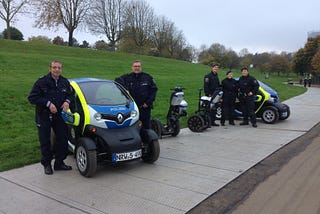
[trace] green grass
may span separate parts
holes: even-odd
[[[87,77],[92,77],[112,79],[130,71],[132,62],[137,59],[143,60],[143,70],[151,74],[154,78],[159,88],[152,115],[164,122],[168,107],[170,94],[170,88],[176,86],[182,86],[186,88],[185,93],[185,98],[188,103],[188,115],[192,114],[197,109],[198,95],[197,87],[198,88],[203,86],[203,76],[211,69],[203,65],[168,59],[121,53],[114,53],[102,51],[74,48],[37,43],[4,40],[0,40],[0,103],[1,107],[0,122],[0,171],[6,170],[37,162],[39,162],[40,155],[38,138],[34,120],[34,106],[28,103],[27,98],[33,84],[38,78],[48,73],[48,65],[53,60],[59,60],[63,62],[63,76],[68,78]],[[271,76],[266,82],[280,92],[280,98],[284,100],[302,93],[306,90],[301,87],[297,87],[283,84],[287,79],[287,77],[280,78]],[[253,70],[249,72],[257,78],[263,80],[263,76]],[[225,70],[220,69],[219,74],[221,81],[225,76]],[[186,127],[186,116],[181,121],[182,127]],[[237,77],[240,75],[240,71],[235,71],[233,76]]]

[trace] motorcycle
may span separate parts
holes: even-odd
[[[200,88],[197,90],[199,91],[199,95],[198,110],[192,115],[188,118],[187,123],[189,129],[193,132],[201,132],[211,127],[211,119],[210,114],[211,110],[216,109],[220,107],[221,109],[221,101],[223,93],[220,89],[216,90],[212,96],[201,96],[201,91],[204,89]]]
[[[155,118],[151,120],[151,129],[152,129],[157,133],[159,138],[162,138],[162,136],[167,135],[176,136],[179,134],[180,130],[180,123],[179,118],[187,115],[187,103],[184,99],[184,91],[183,93],[184,88],[176,86],[175,88],[171,89],[169,89],[173,91],[171,94],[170,100],[170,104],[167,115],[167,119],[166,123],[162,123],[159,119]]]

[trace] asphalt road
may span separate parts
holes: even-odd
[[[282,148],[256,165],[194,208],[187,213],[203,213],[218,214],[222,213],[243,214],[301,214],[320,214],[320,122],[308,132]]]

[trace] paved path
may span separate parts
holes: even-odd
[[[99,167],[95,177],[89,179],[81,176],[76,169],[74,159],[70,156],[66,162],[74,166],[74,170],[67,172],[58,171],[51,176],[44,175],[42,165],[36,164],[0,173],[0,213],[132,213],[185,213],[202,201],[260,161],[291,141],[305,133],[320,121],[319,109],[320,105],[320,88],[308,88],[308,92],[285,102],[291,107],[291,114],[290,119],[271,125],[259,122],[257,129],[247,126],[235,126],[215,127],[201,133],[194,133],[184,128],[179,136],[160,140],[161,152],[159,160],[152,165],[137,161],[116,165],[105,165]]]
[[[276,214],[299,214],[303,213],[310,214],[319,214],[320,212],[320,163],[320,133],[313,141],[305,150],[295,157],[277,173],[271,176],[257,187],[243,203],[232,212],[232,214],[246,214],[250,213],[255,214],[267,214],[271,213]]]

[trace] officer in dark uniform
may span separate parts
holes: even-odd
[[[142,71],[142,62],[137,60],[133,62],[132,68],[132,72],[124,75],[115,79],[115,81],[119,83],[127,89],[135,101],[139,108],[140,118],[143,124],[143,128],[148,129],[150,128],[151,110],[158,89],[156,85],[152,76]]]
[[[234,115],[235,102],[237,94],[237,90],[238,90],[237,86],[237,82],[233,77],[232,71],[229,71],[226,73],[227,77],[221,82],[223,94],[222,101],[223,113],[221,119],[221,125],[224,126],[225,120],[226,119],[228,119],[230,125],[235,125],[234,120]]]
[[[61,115],[61,111],[63,110],[67,111],[72,98],[69,81],[65,78],[61,76],[62,68],[61,62],[57,61],[50,62],[50,72],[35,82],[28,97],[29,103],[36,105],[36,111],[35,113],[41,150],[41,163],[44,167],[45,174],[53,174],[51,163],[53,157],[53,153],[51,149],[51,144],[50,140],[51,136],[51,127],[54,131],[56,136],[56,143],[54,146],[55,154],[54,170],[70,170],[73,168],[65,164],[63,160],[67,157],[68,151],[68,132],[67,126]]]
[[[248,125],[248,118],[249,116],[253,127],[257,127],[256,121],[256,117],[254,109],[255,109],[254,100],[259,88],[259,84],[257,80],[252,76],[249,75],[248,69],[245,67],[241,69],[242,76],[239,79],[238,83],[239,91],[239,98],[241,105],[243,116],[243,122],[239,124],[242,125]]]
[[[217,73],[219,69],[219,65],[217,64],[213,64],[211,67],[211,72],[205,75],[204,80],[204,91],[206,96],[210,96],[210,97],[214,95],[216,91],[220,86],[219,78]],[[210,111],[211,123],[212,126],[219,126],[219,125],[215,123],[216,117],[216,110],[215,108]]]

